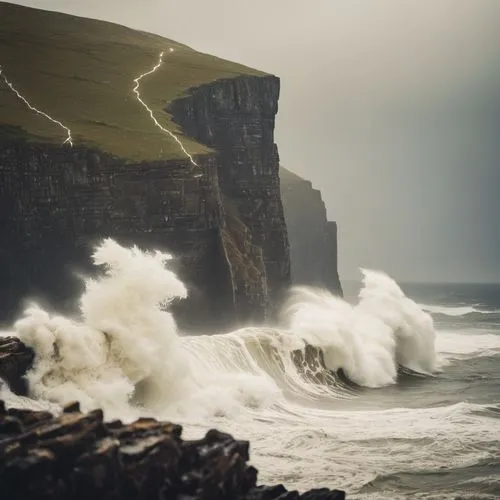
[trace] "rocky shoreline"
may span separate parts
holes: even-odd
[[[81,413],[78,403],[68,404],[60,416],[54,416],[48,412],[13,409],[6,409],[4,403],[0,401],[0,486],[2,499],[76,499],[164,499],[192,500],[196,499],[287,500],[340,500],[345,498],[345,492],[323,488],[300,494],[296,491],[287,491],[283,485],[271,486],[257,486],[257,470],[249,464],[249,443],[212,429],[200,440],[190,441],[181,439],[182,426],[147,418],[142,418],[130,424],[124,424],[120,421],[104,422],[102,410]]]
[[[9,408],[0,399],[0,498],[7,500],[87,500],[91,499],[122,500],[176,499],[181,500],[342,500],[346,497],[343,491],[321,488],[302,493],[287,490],[283,485],[269,486],[257,485],[257,470],[249,464],[249,442],[234,439],[231,435],[212,429],[201,440],[185,440],[181,438],[182,426],[149,418],[142,418],[127,425],[118,420],[105,423],[101,409],[82,414],[78,402],[67,405],[59,416],[43,411]],[[34,353],[15,337],[0,337],[0,376],[16,393],[23,394],[27,388],[22,382],[22,377],[33,361]]]

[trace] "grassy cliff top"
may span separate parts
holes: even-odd
[[[175,141],[157,128],[132,91],[135,77],[152,69],[157,63],[161,51],[165,51],[164,61],[158,70],[141,81],[140,92],[143,99],[152,110],[162,126],[179,135],[179,130],[164,110],[169,101],[182,95],[188,88],[223,78],[235,77],[243,74],[260,75],[264,73],[196,51],[186,46],[159,36],[131,29],[111,23],[51,12],[0,2],[0,64],[3,74],[32,105],[59,121],[71,130],[74,144],[95,147],[131,161],[168,159],[184,157]],[[7,125],[10,131],[22,129],[30,140],[40,140],[53,143],[63,143],[68,135],[63,128],[29,109],[0,78],[0,127]],[[180,135],[188,153],[197,154],[208,151],[205,147]]]

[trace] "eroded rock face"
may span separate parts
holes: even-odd
[[[289,283],[289,265],[288,242],[279,189],[278,157],[273,135],[279,90],[278,78],[242,76],[233,80],[215,82],[192,90],[192,95],[172,103],[171,111],[188,134],[213,148],[215,152],[195,158],[204,175],[194,178],[190,162],[183,160],[130,163],[102,152],[76,145],[72,148],[24,141],[0,134],[0,319],[10,320],[18,314],[21,301],[27,297],[43,298],[60,311],[72,310],[83,287],[76,275],[91,272],[90,257],[93,245],[103,237],[112,237],[122,243],[169,251],[178,257],[174,263],[175,269],[189,287],[189,300],[177,306],[176,315],[182,327],[190,330],[224,328],[248,322],[258,323],[272,316],[282,293]]]
[[[182,428],[177,425],[152,419],[141,419],[126,425],[119,421],[105,423],[102,411],[98,410],[83,414],[76,403],[67,406],[61,416],[55,417],[48,413],[25,410],[7,409],[0,400],[0,486],[2,498],[15,500],[92,499],[120,499],[237,500],[343,500],[345,495],[343,491],[323,489],[312,490],[301,495],[295,491],[288,491],[282,486],[257,486],[257,470],[249,465],[249,443],[215,430],[209,430],[203,439],[185,442],[181,437]]]
[[[9,336],[4,337],[0,336],[0,383],[7,383],[11,391],[19,395],[26,395],[28,391],[28,387],[26,382],[24,376],[27,371],[31,366],[34,359],[34,351],[26,346],[18,338]]]
[[[274,141],[275,116],[277,112],[280,87],[280,80],[274,76],[260,77],[243,76],[238,78],[218,80],[209,86],[203,86],[190,90],[190,95],[175,101],[167,108],[187,134],[216,151],[218,160],[218,174],[225,216],[229,219],[224,231],[228,239],[258,249],[240,253],[240,258],[232,254],[231,244],[226,244],[234,278],[236,303],[242,319],[256,321],[270,317],[276,310],[290,282],[290,263],[288,239],[280,193],[279,160],[277,147]],[[267,307],[260,308],[265,314],[256,314],[246,310],[249,297],[256,304],[260,297],[267,297]],[[247,234],[246,241],[241,237],[242,229],[235,229],[230,222],[235,218],[245,226]],[[262,274],[261,260],[263,264],[266,280],[258,279],[258,273]]]

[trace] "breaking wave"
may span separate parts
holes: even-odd
[[[326,292],[300,288],[294,291],[286,312],[288,316],[291,330],[302,337],[305,341],[322,349],[326,366],[331,370],[342,369],[353,382],[366,387],[379,387],[396,382],[398,365],[418,373],[430,374],[439,369],[435,351],[435,333],[432,319],[429,314],[422,311],[414,301],[406,297],[395,281],[382,272],[362,270],[364,278],[358,304],[352,305]]]
[[[32,304],[13,328],[15,335],[37,352],[34,365],[28,376],[32,397],[49,405],[65,403],[77,399],[85,410],[102,406],[109,416],[134,417],[138,412],[164,415],[166,411],[189,415],[194,406],[197,413],[226,414],[244,409],[285,405],[286,400],[351,397],[353,392],[349,382],[366,387],[380,387],[398,382],[398,366],[420,374],[431,374],[439,368],[434,346],[435,336],[432,318],[404,294],[396,283],[384,273],[363,270],[364,282],[357,305],[352,305],[324,291],[306,288],[293,289],[283,312],[283,326],[279,328],[246,328],[226,334],[199,336],[181,336],[168,307],[172,300],[186,298],[186,287],[168,267],[169,255],[161,252],[143,252],[136,247],[125,248],[108,238],[96,248],[92,260],[103,269],[99,278],[86,280],[86,289],[80,300],[81,318],[73,319],[52,314]]]
[[[158,391],[170,393],[180,389],[180,383],[172,385],[171,380],[183,381],[185,368],[178,358],[181,348],[174,318],[165,308],[173,298],[188,296],[184,284],[164,265],[171,257],[160,252],[143,252],[135,247],[127,250],[108,238],[93,252],[94,265],[105,267],[99,279],[86,281],[86,289],[80,300],[81,320],[76,320],[48,313],[36,305],[29,306],[23,316],[14,326],[14,334],[35,350],[36,355],[33,367],[27,375],[32,397],[52,402],[65,403],[72,400],[79,400],[85,408],[103,407],[113,415],[127,413],[130,401],[134,399],[146,404],[153,404]]]
[[[468,359],[498,355],[500,351],[500,336],[493,333],[483,332],[485,333],[471,332],[465,334],[452,331],[441,331],[436,341],[436,346],[442,357],[447,360],[460,359]]]
[[[478,309],[472,306],[453,306],[434,305],[420,304],[419,307],[424,310],[432,314],[438,314],[452,317],[456,317],[465,316],[473,314],[483,314],[487,315],[492,314],[499,314],[500,310],[486,310]]]

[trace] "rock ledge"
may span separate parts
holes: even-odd
[[[300,494],[296,491],[287,491],[283,485],[271,486],[257,486],[257,469],[249,465],[249,443],[215,430],[208,431],[203,439],[193,441],[181,440],[182,426],[144,417],[128,425],[118,421],[105,423],[101,409],[82,414],[78,402],[67,405],[61,415],[56,417],[47,412],[12,408],[6,409],[4,402],[0,400],[0,498],[7,500],[55,499],[94,500],[148,499],[207,500],[343,500],[346,493],[336,490],[316,489]]]

